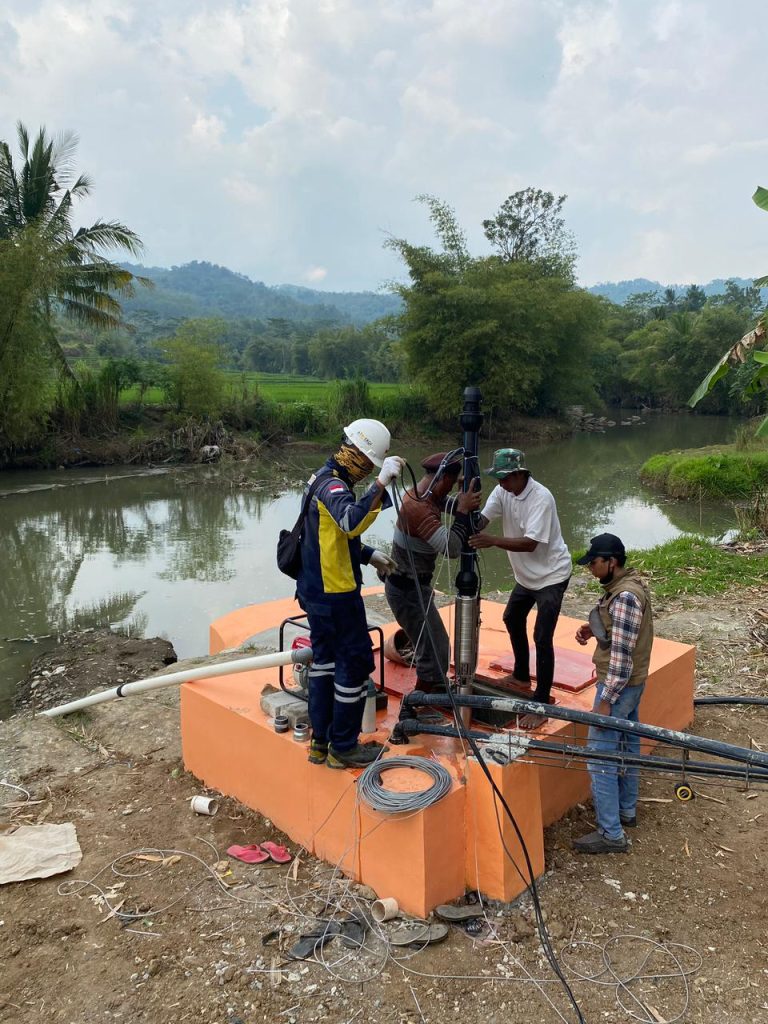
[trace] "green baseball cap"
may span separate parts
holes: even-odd
[[[497,450],[494,454],[492,466],[484,472],[486,475],[494,477],[498,479],[502,479],[512,473],[519,471],[528,471],[525,462],[525,456],[523,452],[514,448],[505,448]]]

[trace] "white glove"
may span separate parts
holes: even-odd
[[[375,548],[370,557],[369,564],[373,565],[379,573],[387,576],[394,572],[397,568],[397,564],[395,560],[385,553]]]
[[[403,458],[396,456],[387,456],[384,460],[376,481],[383,487],[387,487],[389,483],[400,475],[405,464]]]

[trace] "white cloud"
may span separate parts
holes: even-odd
[[[476,249],[484,244],[479,221],[493,213],[509,192],[530,184],[570,194],[565,212],[580,244],[584,280],[643,275],[674,280],[754,273],[752,263],[765,247],[767,223],[748,201],[758,181],[768,185],[760,105],[766,85],[758,0],[725,6],[714,0],[475,0],[332,0],[165,0],[161,6],[138,0],[6,0],[0,20],[0,137],[13,141],[15,120],[80,134],[79,162],[95,179],[94,197],[82,211],[82,221],[99,216],[120,218],[144,236],[150,262],[168,265],[194,258],[214,260],[265,281],[332,280],[337,287],[375,287],[399,272],[395,258],[381,246],[386,231],[422,242],[432,237],[424,210],[411,199],[425,190],[451,202]]]
[[[320,283],[327,277],[328,273],[327,267],[316,266],[308,269],[303,276],[305,280],[314,284]]]
[[[559,34],[562,52],[561,78],[566,80],[587,74],[598,62],[606,62],[620,44],[620,31],[616,12],[611,5],[600,10],[600,4],[576,4],[566,16]]]
[[[195,119],[190,130],[190,135],[193,140],[200,143],[209,148],[217,148],[221,143],[221,139],[225,130],[224,122],[218,116],[199,114]]]

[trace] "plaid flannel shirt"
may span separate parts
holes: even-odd
[[[619,594],[611,605],[611,616],[612,620],[610,657],[608,669],[603,685],[602,699],[611,704],[615,703],[628,682],[633,668],[633,653],[639,633],[642,617],[642,610],[639,600],[634,594],[624,591]]]

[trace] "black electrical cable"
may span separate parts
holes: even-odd
[[[443,672],[443,680],[448,695],[451,701],[454,718],[461,737],[468,743],[483,772],[491,786],[494,794],[494,805],[499,836],[506,855],[531,894],[540,942],[550,966],[564,988],[568,997],[576,1012],[580,1024],[586,1024],[574,994],[561,968],[550,939],[539,897],[535,874],[525,840],[512,811],[496,783],[475,740],[464,725],[447,678]],[[524,857],[528,875],[527,879],[508,847],[504,837],[498,811],[498,801],[501,801],[503,808],[515,831]],[[417,588],[428,639],[437,658],[436,647],[427,618],[427,611],[424,605],[421,588]],[[407,543],[407,533],[406,538],[406,547],[412,572],[416,575],[412,551]],[[400,507],[395,493],[395,505],[399,515]]]
[[[419,495],[418,490],[418,483],[413,469],[409,463],[405,460],[405,467],[410,474],[413,484],[412,491],[407,489],[406,492],[413,500],[420,502],[427,500],[430,496],[434,484],[439,481],[444,474],[448,466],[464,455],[464,448],[457,448],[445,454],[438,468],[435,472],[429,488],[424,495]]]
[[[658,743],[712,755],[758,767],[768,770],[768,753],[754,749],[746,748],[637,721],[616,719],[575,708],[557,706],[547,708],[547,714],[553,719],[609,729],[651,740]],[[505,695],[497,698],[485,695],[462,695],[462,706],[482,709],[501,710],[513,714],[537,713],[543,709],[541,704],[528,699]],[[450,698],[441,694],[421,694],[415,691],[405,697],[405,706],[448,706]]]
[[[695,698],[693,702],[694,706],[715,705],[743,705],[768,706],[768,698],[764,697],[750,696],[710,696]]]
[[[467,742],[483,773],[492,787],[498,832],[505,854],[530,892],[540,941],[551,968],[563,987],[568,998],[576,1013],[579,1024],[587,1024],[575,996],[564,974],[553,948],[541,905],[534,870],[523,834],[507,802],[496,783],[474,738],[463,722],[446,674],[442,671],[444,684],[451,701],[453,714],[461,738]],[[507,845],[504,837],[498,810],[499,800],[512,825],[523,853],[528,879],[523,873]],[[438,660],[437,648],[428,621],[421,588],[417,586],[426,634],[436,660]],[[408,543],[408,535],[403,531],[406,542],[405,546],[412,573],[417,577],[412,549]],[[401,503],[398,499],[396,486],[393,481],[392,489],[395,508],[399,516]]]
[[[741,767],[721,762],[696,761],[687,759],[683,762],[674,758],[648,754],[635,755],[623,752],[595,750],[585,746],[538,740],[526,737],[524,747],[519,755],[521,759],[555,766],[571,760],[614,764],[620,767],[638,767],[664,774],[679,775],[682,771],[687,775],[730,779],[768,784],[768,768],[757,767],[747,764]],[[461,734],[453,727],[421,722],[416,718],[400,720],[399,725],[404,734],[422,734],[461,738]],[[489,734],[475,729],[471,736],[482,742],[487,742],[490,738]],[[462,697],[458,696],[457,703],[462,706]],[[552,756],[535,757],[539,754]]]

